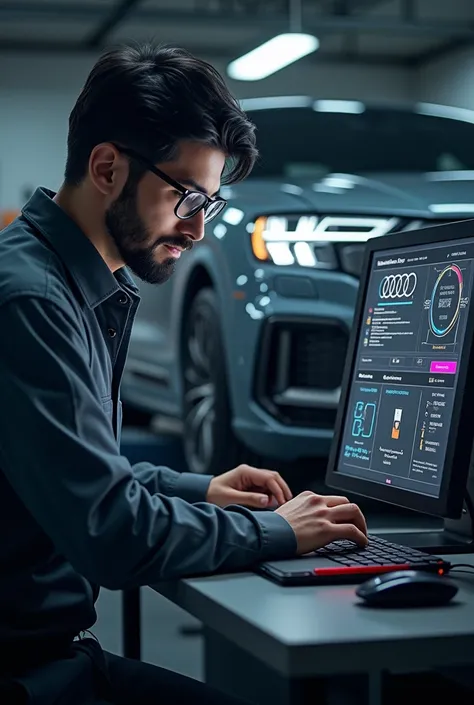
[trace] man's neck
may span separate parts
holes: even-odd
[[[104,260],[111,271],[114,272],[123,266],[115,246],[105,228],[103,224],[103,215],[99,204],[95,204],[89,195],[85,194],[80,187],[71,187],[63,184],[53,200],[75,223],[92,243]]]

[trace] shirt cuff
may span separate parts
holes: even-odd
[[[257,520],[261,530],[262,542],[261,553],[259,558],[261,560],[292,558],[296,556],[297,552],[297,541],[295,533],[289,523],[279,514],[273,511],[269,512],[261,511],[263,512],[253,512],[253,517]]]
[[[173,494],[190,503],[206,502],[207,493],[210,483],[213,478],[213,475],[202,475],[191,473],[180,473],[179,477],[173,490]]]

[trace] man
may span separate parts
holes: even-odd
[[[302,554],[341,537],[366,544],[366,525],[360,510],[345,499],[306,492],[292,500],[288,486],[277,473],[243,466],[215,478],[181,474],[143,462],[132,467],[119,450],[121,418],[119,386],[139,296],[127,268],[144,281],[158,284],[167,280],[182,255],[204,236],[204,223],[226,206],[217,194],[223,177],[230,183],[248,175],[256,157],[254,130],[215,70],[181,49],[144,47],[109,50],[95,65],[70,116],[65,182],[57,194],[38,188],[16,221],[0,234],[0,390],[0,532],[0,670],[8,702],[86,704],[104,702],[128,705],[233,702],[202,684],[151,666],[106,654],[84,632],[94,624],[98,586],[125,589],[191,574],[231,569],[247,569],[260,560]],[[275,512],[254,512],[237,504],[261,507],[278,506]]]

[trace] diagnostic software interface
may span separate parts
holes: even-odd
[[[374,253],[366,294],[338,462],[338,472],[348,475],[435,497],[439,494],[470,302],[474,269],[474,238],[460,242],[441,243]]]

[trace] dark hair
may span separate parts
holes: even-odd
[[[186,139],[201,142],[221,149],[227,155],[228,161],[223,179],[225,183],[232,183],[243,179],[250,173],[258,153],[255,144],[255,129],[225,84],[220,74],[211,65],[180,48],[147,44],[123,46],[106,51],[94,66],[70,115],[65,180],[67,184],[78,185],[85,177],[91,152],[98,143],[111,142],[134,149],[153,163],[173,159],[178,141]],[[136,177],[144,171],[133,168]]]

